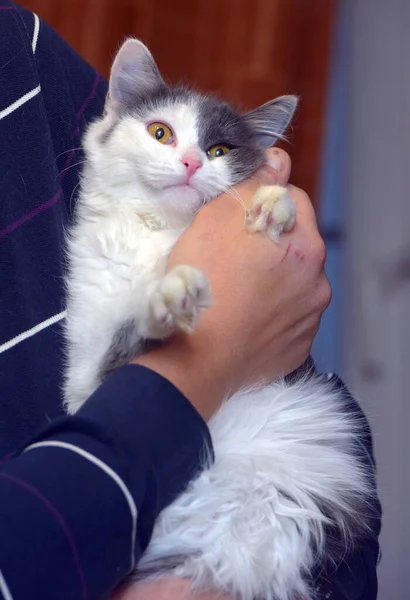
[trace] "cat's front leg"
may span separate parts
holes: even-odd
[[[147,327],[146,337],[156,339],[165,337],[177,330],[191,332],[195,329],[200,312],[210,306],[211,294],[209,282],[203,273],[193,267],[185,265],[180,265],[175,267],[154,284],[149,299]]]
[[[246,212],[246,225],[249,231],[267,233],[273,240],[278,241],[281,233],[289,231],[293,228],[296,218],[296,207],[286,188],[278,185],[270,185],[268,186],[261,186],[253,197],[249,206]]]

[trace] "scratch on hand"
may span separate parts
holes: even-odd
[[[281,260],[281,263],[285,262],[284,261],[287,257],[289,253],[291,246],[291,244],[289,243],[285,252]]]

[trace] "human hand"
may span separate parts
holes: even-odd
[[[115,593],[111,600],[237,600],[232,596],[223,594],[222,596],[219,592],[197,592],[189,589],[189,583],[186,579],[177,577],[169,577],[153,581],[141,581],[122,588]],[[301,598],[298,600],[309,600],[306,598]]]
[[[134,583],[120,590],[113,596],[112,600],[236,600],[232,596],[222,595],[217,592],[197,592],[189,590],[189,583],[186,579],[173,577],[169,577],[153,581],[145,581]]]
[[[151,368],[174,383],[189,399],[205,419],[209,419],[225,398],[244,386],[272,381],[294,370],[307,358],[323,312],[329,304],[331,295],[329,284],[324,273],[325,249],[317,228],[314,211],[309,199],[303,191],[290,185],[289,192],[297,208],[296,224],[291,232],[282,234],[279,243],[272,242],[266,235],[248,233],[244,227],[245,218],[243,206],[228,193],[218,197],[200,211],[192,226],[182,235],[170,255],[168,268],[186,263],[204,272],[212,285],[212,306],[202,314],[194,334],[177,334],[162,347],[133,361]],[[283,150],[270,149],[267,157],[281,159],[282,168],[276,171],[266,166],[254,176],[234,188],[247,205],[260,185],[280,184],[286,186],[290,172],[290,159]]]

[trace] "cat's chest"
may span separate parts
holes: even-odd
[[[116,218],[105,222],[103,235],[100,239],[102,249],[106,258],[113,266],[121,269],[136,271],[141,273],[158,275],[165,270],[166,262],[172,248],[182,233],[182,229],[167,229],[155,230],[146,225],[134,216],[123,214]]]
[[[158,274],[162,274],[165,270],[167,260],[171,251],[181,234],[181,231],[174,230],[158,231],[154,231],[143,228],[138,232],[138,239],[134,251],[130,246],[130,260],[135,267],[144,271],[152,269]]]

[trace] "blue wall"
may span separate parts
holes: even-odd
[[[340,9],[335,29],[334,47],[332,51],[330,84],[326,122],[319,204],[319,222],[327,247],[327,256],[326,271],[332,286],[333,294],[332,303],[323,318],[321,326],[313,348],[313,354],[319,369],[343,374],[343,314],[344,258],[343,238],[344,224],[344,170],[347,101],[346,103],[346,21]]]

